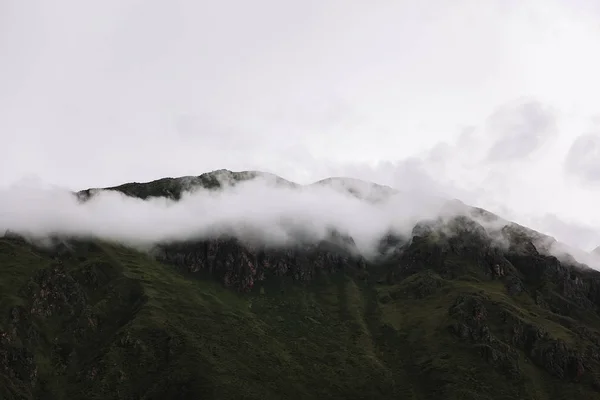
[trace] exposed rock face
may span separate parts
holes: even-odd
[[[17,342],[18,338],[15,332],[10,332],[0,331],[0,386],[5,387],[14,392],[22,392],[26,393],[36,387],[38,371],[34,361],[33,354],[26,348],[19,346]]]
[[[231,237],[158,245],[155,258],[197,275],[205,274],[238,292],[249,292],[266,279],[285,277],[304,283],[337,271],[347,272],[323,293],[290,299],[276,290],[240,295],[230,308],[213,295],[198,280],[184,281],[189,277],[137,253],[114,246],[95,244],[98,248],[93,258],[79,257],[70,243],[57,242],[50,256],[37,249],[35,265],[13,294],[0,298],[6,319],[0,316],[0,398],[31,398],[47,392],[55,380],[76,394],[83,389],[103,398],[199,398],[215,389],[226,390],[237,377],[245,374],[246,383],[283,375],[310,374],[316,362],[333,364],[328,380],[344,374],[339,365],[356,368],[366,365],[375,373],[363,385],[370,390],[379,384],[391,391],[375,388],[381,398],[433,398],[407,391],[396,397],[404,383],[422,381],[422,386],[444,385],[452,381],[472,386],[447,391],[453,395],[464,388],[460,398],[496,397],[480,394],[473,378],[462,380],[473,360],[514,386],[525,385],[534,370],[535,379],[550,379],[578,391],[579,398],[590,398],[591,389],[600,390],[600,272],[546,254],[553,239],[515,225],[505,227],[506,246],[500,246],[479,223],[463,215],[443,221],[424,221],[415,226],[409,238],[391,232],[381,240],[380,259],[367,261],[357,254],[352,238],[333,231],[328,240],[279,249],[249,244]],[[127,184],[113,189],[138,197],[163,196],[178,199],[186,187],[216,188],[226,180],[252,179],[252,173],[219,172],[198,177],[160,180],[149,184]],[[29,243],[9,231],[5,236],[4,259],[29,260]],[[299,387],[318,387],[319,379],[294,382]],[[474,213],[486,221],[494,221],[494,215],[479,209]],[[147,389],[162,378],[164,385],[148,396]],[[358,368],[350,380],[360,381],[368,375]],[[455,365],[444,349],[437,349],[438,343],[452,348]],[[256,350],[244,363],[238,362],[238,354]],[[333,361],[318,357],[323,350],[334,352]],[[444,367],[451,371],[447,376],[433,374]],[[264,378],[269,366],[275,366],[275,374]],[[423,353],[415,353],[411,346],[423,346]],[[223,327],[229,328],[229,340],[224,340]],[[357,281],[371,275],[377,275],[377,280]],[[187,288],[184,302],[177,290]],[[545,398],[566,398],[549,392]],[[497,398],[532,398],[527,396],[501,396]],[[241,336],[238,326],[250,327]],[[362,393],[355,398],[377,398]],[[357,351],[364,351],[364,356],[353,358]],[[349,386],[335,383],[336,390]],[[324,338],[334,338],[323,347]],[[39,258],[48,263],[38,267]],[[210,329],[206,336],[194,336]],[[82,192],[82,201],[91,194]],[[7,269],[9,279],[15,270]]]
[[[44,269],[39,272],[30,283],[26,290],[29,292],[29,296],[32,300],[30,311],[32,314],[45,317],[49,317],[57,313],[63,315],[73,316],[82,312],[85,304],[85,296],[79,284],[75,281],[71,275],[67,274],[62,264],[58,263],[51,267],[51,269]]]
[[[230,287],[242,292],[251,290],[257,282],[263,281],[270,276],[291,276],[294,280],[307,282],[313,279],[318,273],[329,273],[340,271],[366,273],[366,263],[364,259],[348,250],[344,245],[348,243],[348,238],[333,236],[331,241],[315,244],[303,245],[285,249],[278,249],[263,247],[253,247],[233,238],[228,238],[163,245],[159,246],[155,251],[156,259],[182,267],[191,272],[207,272],[222,282],[225,286]]]
[[[449,326],[450,331],[463,340],[468,340],[477,344],[481,356],[488,362],[496,368],[513,379],[518,379],[521,375],[521,369],[518,360],[518,355],[517,351],[494,335],[487,322],[489,316],[485,303],[487,299],[477,296],[459,296],[449,310],[449,313],[457,322]]]
[[[505,304],[492,301],[487,295],[459,295],[449,310],[449,315],[455,322],[449,326],[450,331],[462,340],[471,342],[478,348],[482,357],[501,372],[514,379],[521,379],[522,367],[519,363],[518,351],[522,351],[530,361],[557,378],[572,381],[585,381],[599,387],[595,376],[600,369],[598,362],[600,352],[598,332],[593,333],[569,318],[584,321],[600,308],[600,273],[580,265],[565,264],[554,257],[540,253],[530,237],[522,236],[511,236],[508,249],[496,248],[483,228],[473,221],[457,218],[442,229],[433,222],[422,222],[414,228],[412,241],[399,252],[388,273],[397,282],[418,273],[421,277],[410,285],[416,289],[428,288],[427,294],[440,285],[432,285],[440,279],[420,272],[430,270],[447,279],[473,279],[477,281],[499,280],[504,283],[506,293],[512,297],[527,292],[540,307],[550,310],[563,325],[568,323],[569,327],[592,342],[585,351],[557,337],[533,323],[516,309],[507,309]]]
[[[0,389],[5,387],[7,392],[0,391],[0,398],[3,394],[11,398],[32,398],[33,393],[45,394],[48,374],[41,381],[38,376],[38,365],[33,354],[42,349],[50,348],[49,358],[54,376],[59,377],[85,359],[84,355],[104,337],[109,336],[125,322],[121,316],[130,316],[145,300],[138,282],[121,278],[119,282],[113,281],[117,274],[113,267],[105,263],[89,263],[84,267],[76,271],[67,271],[61,260],[41,269],[19,290],[22,298],[27,300],[25,304],[11,308],[6,329],[0,331]],[[101,303],[104,312],[100,314],[95,306],[99,299],[97,293],[102,293]]]
[[[459,296],[449,311],[450,315],[458,321],[450,326],[450,330],[463,340],[469,340],[478,344],[485,359],[497,368],[515,378],[519,378],[521,373],[517,355],[515,348],[524,352],[533,362],[559,379],[580,380],[586,372],[584,364],[584,356],[561,340],[552,338],[550,334],[542,329],[526,322],[513,311],[505,310],[499,310],[499,314],[503,327],[494,335],[489,325],[490,316],[488,310],[498,310],[498,305],[483,297],[473,296]]]
[[[554,301],[553,311],[567,316],[575,308],[582,309],[600,307],[600,273],[577,263],[569,264],[559,261],[556,257],[539,252],[532,239],[525,236],[509,236],[510,240],[508,248],[498,247],[486,232],[484,228],[476,222],[465,217],[456,217],[442,227],[437,221],[426,221],[418,223],[413,230],[412,237],[409,243],[400,245],[395,252],[387,250],[393,257],[389,274],[397,279],[425,269],[433,269],[446,278],[455,279],[470,273],[480,279],[493,279],[503,281],[509,294],[515,295],[532,288],[546,288],[550,283],[555,288],[552,294],[546,293]]]

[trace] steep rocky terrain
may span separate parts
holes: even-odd
[[[0,239],[0,399],[323,399],[600,399],[600,274],[572,260],[549,256],[545,250],[553,239],[514,224],[503,225],[501,233],[508,242],[501,247],[482,223],[498,218],[482,209],[470,209],[470,214],[416,224],[409,238],[391,233],[380,241],[380,257],[365,259],[356,250],[352,238],[332,230],[324,241],[300,243],[284,249],[248,243],[230,236],[157,245],[149,254],[106,241],[55,238],[55,246],[40,248],[9,232]],[[224,178],[231,183],[255,177],[261,173],[219,171],[213,174],[124,185],[112,189],[136,197],[165,196],[175,199],[195,187],[219,188]],[[83,202],[94,194],[94,189],[78,193]],[[295,185],[272,176],[275,185]]]

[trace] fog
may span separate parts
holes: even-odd
[[[307,236],[314,240],[322,239],[333,229],[353,237],[358,247],[367,252],[388,230],[408,234],[417,220],[432,217],[439,213],[443,204],[437,199],[426,199],[398,194],[383,197],[377,202],[360,199],[338,185],[326,184],[292,187],[278,184],[267,176],[232,185],[223,182],[222,190],[212,191],[200,188],[183,194],[179,201],[158,197],[145,200],[127,196],[117,191],[97,191],[88,201],[82,202],[70,191],[36,182],[22,182],[0,192],[0,228],[38,238],[49,235],[80,236],[114,240],[133,245],[146,245],[164,241],[206,238],[227,233],[246,239],[252,239],[275,245],[287,245],[302,236]],[[358,187],[364,196],[368,195],[369,186]]]
[[[450,218],[460,215],[468,215],[484,227],[496,246],[507,247],[507,238],[500,232],[510,222],[490,214],[475,214],[472,208],[459,201],[404,192],[358,180],[337,178],[303,186],[286,184],[267,174],[245,181],[235,183],[225,174],[218,175],[221,186],[219,190],[210,190],[200,187],[191,187],[177,200],[160,197],[151,197],[145,200],[129,196],[114,190],[92,190],[91,198],[84,200],[71,191],[37,181],[24,181],[0,191],[0,231],[13,232],[40,243],[47,237],[70,237],[113,241],[142,249],[149,249],[156,244],[177,241],[211,239],[224,235],[232,236],[248,243],[271,246],[288,246],[300,243],[314,243],[329,238],[333,230],[353,239],[360,254],[368,258],[376,256],[379,245],[384,236],[390,233],[409,239],[417,222],[437,220],[442,224],[437,227],[449,235],[454,234],[445,224]],[[595,266],[595,259],[587,253],[557,243],[548,248],[548,252],[560,257],[568,251],[579,260]]]

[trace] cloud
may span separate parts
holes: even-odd
[[[53,186],[46,185],[35,179],[25,180],[10,188],[0,191],[0,231],[12,231],[34,238],[41,239],[50,235],[103,239],[146,248],[159,242],[211,238],[223,234],[230,234],[247,241],[282,246],[293,244],[301,240],[317,241],[326,238],[332,230],[351,236],[362,254],[368,257],[373,256],[381,239],[390,232],[408,237],[418,221],[450,218],[470,212],[463,203],[415,192],[403,192],[355,179],[336,178],[306,186],[290,186],[279,183],[274,176],[268,174],[231,186],[227,173],[219,178],[224,188],[217,191],[197,189],[185,193],[179,201],[162,198],[141,199],[129,197],[115,191],[98,191],[87,201],[80,201],[72,192]],[[481,223],[494,233],[507,223],[503,220],[492,221],[481,219]]]
[[[147,245],[162,241],[209,237],[219,233],[231,232],[244,238],[251,237],[279,245],[293,241],[295,232],[299,231],[316,239],[324,237],[331,228],[351,235],[362,249],[366,249],[391,229],[407,234],[418,220],[438,215],[442,202],[424,200],[415,196],[391,196],[388,201],[376,204],[363,201],[330,184],[309,186],[297,189],[276,185],[269,176],[225,188],[216,192],[199,190],[185,194],[179,202],[162,198],[140,199],[128,197],[118,192],[110,191],[99,192],[88,201],[80,203],[71,192],[32,180],[22,182],[0,192],[0,231],[8,230],[36,236],[57,235],[95,237],[138,245]],[[368,184],[357,187],[359,191],[371,191]]]
[[[362,163],[337,164],[323,172],[339,176],[351,176],[388,185],[410,193],[423,193],[428,195],[459,199],[469,204],[484,208],[508,219],[547,233],[572,246],[591,249],[599,239],[600,220],[594,217],[597,203],[600,199],[600,194],[588,185],[582,186],[575,182],[563,179],[563,166],[560,162],[567,150],[565,143],[581,124],[589,123],[589,118],[574,119],[564,113],[554,113],[554,107],[537,100],[517,99],[498,108],[480,123],[457,129],[455,135],[405,159],[368,164]],[[508,159],[489,160],[489,152],[498,142],[509,143],[516,147]],[[501,119],[495,126],[505,127],[505,131],[490,131],[489,120]],[[523,135],[526,150],[517,148]],[[519,127],[514,135],[509,131],[511,126]],[[518,152],[522,152],[528,155],[517,158]]]
[[[493,162],[518,160],[528,156],[534,152],[557,133],[556,119],[552,110],[539,101],[533,100],[522,100],[501,106],[489,116],[486,122],[486,130],[494,140],[486,159]]]
[[[531,2],[523,3],[456,1],[453,5],[383,1],[372,7],[359,2],[309,1],[294,5],[262,0],[250,6],[238,0],[218,4],[180,0],[168,4],[157,1],[107,0],[87,8],[72,0],[58,0],[50,7],[44,1],[6,3],[7,24],[0,24],[0,55],[12,62],[0,64],[0,131],[4,143],[0,152],[1,183],[12,182],[27,170],[44,175],[45,179],[74,187],[186,174],[220,168],[241,169],[255,166],[264,157],[259,169],[279,169],[271,160],[286,158],[285,151],[302,146],[314,157],[340,163],[402,160],[445,139],[460,125],[475,123],[497,105],[530,91],[529,80],[534,79],[540,87],[554,89],[559,70],[552,53],[536,58],[546,74],[520,61],[547,43],[555,43],[526,23],[530,14],[541,14],[549,26],[562,21],[573,22],[561,9]],[[572,63],[589,56],[590,52],[574,47]],[[511,146],[500,145],[497,154],[512,156]]]
[[[560,219],[556,214],[547,214],[543,216],[534,218],[531,222],[531,226],[550,235],[557,235],[564,236],[569,238],[569,244],[583,249],[592,250],[600,244],[600,233],[597,228],[590,225],[571,221],[567,221]]]
[[[90,199],[82,201],[72,192],[62,188],[44,184],[40,179],[31,178],[5,189],[0,189],[0,232],[16,232],[42,244],[48,236],[91,238],[117,242],[149,251],[156,244],[175,241],[211,239],[223,234],[234,236],[252,245],[287,246],[306,242],[311,243],[328,238],[333,231],[352,237],[360,253],[367,258],[377,256],[380,244],[385,235],[393,233],[409,239],[417,223],[427,221],[437,221],[436,227],[449,235],[456,233],[448,222],[455,217],[465,215],[482,225],[495,245],[505,247],[508,242],[502,228],[511,222],[503,217],[478,212],[463,202],[414,190],[406,192],[355,179],[335,178],[304,186],[282,184],[275,175],[262,174],[251,180],[233,184],[227,172],[222,170],[217,176],[223,188],[215,191],[189,186],[179,201],[163,198],[149,198],[144,200],[127,196],[117,191],[94,191]],[[591,239],[598,240],[600,235],[591,227],[561,220],[554,215],[547,214],[542,218],[528,220],[529,226],[546,233],[558,232],[575,240],[577,244],[556,242],[550,237],[545,237],[551,244],[547,249],[538,248],[560,258],[569,255],[594,268],[600,268],[599,259],[580,249],[581,245],[592,246]]]
[[[600,182],[600,134],[596,133],[584,134],[576,138],[573,142],[564,161],[565,171],[569,174],[576,177],[585,182],[595,184]]]

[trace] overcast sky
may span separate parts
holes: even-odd
[[[357,1],[349,0],[257,1],[141,0],[0,0],[0,185],[5,186],[29,176],[74,189],[112,185],[128,181],[145,181],[167,176],[196,175],[214,169],[260,169],[303,183],[334,175],[353,176],[411,191],[441,194],[481,206],[585,248],[600,244],[600,57],[600,3],[595,0],[389,0]]]

